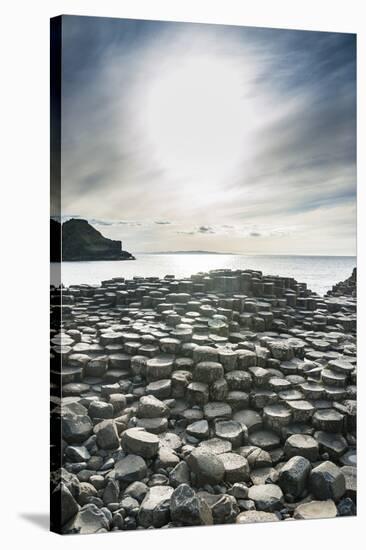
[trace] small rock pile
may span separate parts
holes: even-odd
[[[338,283],[332,287],[332,290],[328,291],[327,295],[329,296],[333,295],[334,296],[351,296],[356,297],[357,293],[357,269],[355,266],[350,277],[344,281]]]
[[[355,515],[356,511],[356,310],[355,291],[342,293],[342,285],[325,297],[318,296],[292,278],[265,276],[260,272],[248,270],[227,271],[217,270],[176,281],[175,276],[107,280],[99,288],[81,284],[51,290],[51,431],[55,436],[52,443],[51,504],[52,529],[62,533],[87,533],[177,526],[259,522]],[[56,434],[61,433],[61,449]]]

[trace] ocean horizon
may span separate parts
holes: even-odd
[[[252,255],[199,252],[181,252],[149,253],[136,253],[136,260],[130,261],[98,261],[62,262],[61,269],[61,281],[64,286],[84,284],[95,285],[100,285],[103,280],[119,277],[131,278],[136,277],[163,277],[167,275],[173,275],[177,278],[185,278],[199,272],[205,272],[215,269],[249,269],[260,270],[266,275],[275,275],[295,278],[299,282],[307,283],[308,288],[322,296],[335,284],[349,277],[356,264],[356,256],[285,255]],[[51,264],[51,284],[59,284],[60,271],[56,264]]]

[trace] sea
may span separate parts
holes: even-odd
[[[156,276],[161,278],[168,274],[173,275],[177,278],[185,278],[199,272],[207,272],[214,269],[249,269],[260,270],[265,275],[277,275],[295,278],[299,282],[304,282],[313,291],[322,296],[335,284],[349,277],[356,264],[356,256],[312,256],[290,255],[235,255],[199,253],[189,254],[137,254],[135,261],[119,261],[63,262],[61,269],[61,281],[64,286],[84,284],[95,285],[100,285],[101,281],[117,277],[131,278]],[[59,264],[51,264],[51,284],[59,284]]]

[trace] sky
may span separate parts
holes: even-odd
[[[62,181],[61,218],[83,217],[109,238],[122,239],[124,248],[132,252],[199,250],[249,254],[356,255],[356,36],[348,34],[167,22],[64,16],[62,28]]]

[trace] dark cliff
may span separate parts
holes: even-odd
[[[122,241],[109,239],[105,237],[85,220],[79,219],[71,219],[61,224],[51,219],[51,261],[59,261],[60,253],[57,243],[60,243],[60,236],[62,233],[62,261],[86,261],[109,260],[129,260],[136,259],[128,252],[122,250]]]

